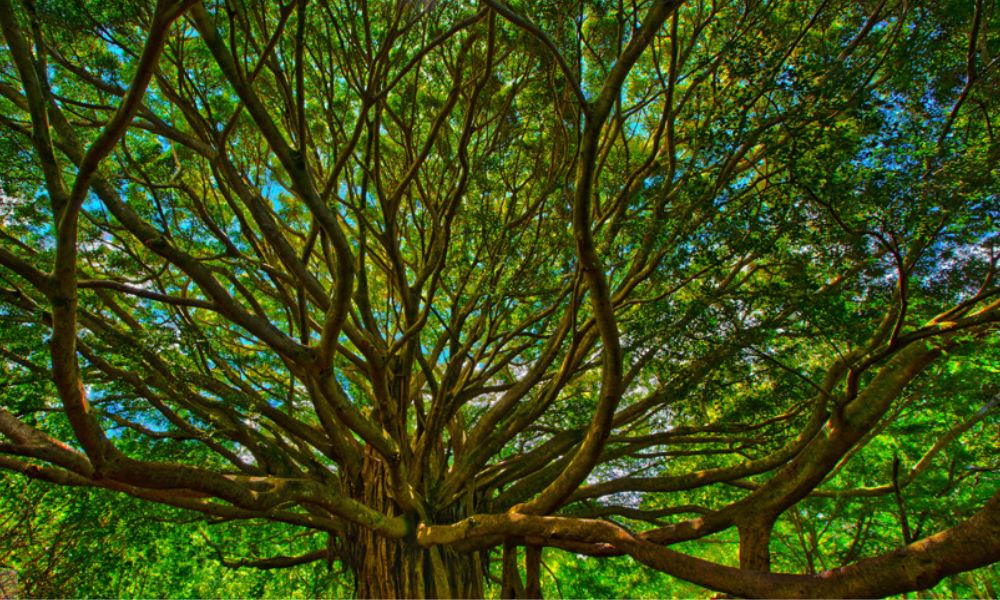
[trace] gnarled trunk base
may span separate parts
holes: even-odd
[[[486,572],[479,553],[460,553],[444,547],[422,548],[412,540],[389,539],[363,527],[349,526],[341,546],[346,565],[355,577],[357,598],[482,598]],[[345,487],[355,499],[390,516],[403,514],[391,495],[389,478],[383,463],[374,453],[369,451],[365,456],[361,476],[345,482]]]
[[[426,549],[396,540],[389,540],[367,532],[351,543],[351,558],[349,565],[355,576],[357,598],[481,598],[483,594],[483,570],[477,554],[461,554],[442,548]]]

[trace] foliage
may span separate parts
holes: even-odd
[[[66,568],[61,555],[121,564],[95,595],[146,595],[155,578],[163,595],[532,596],[699,594],[703,588],[744,596],[880,596],[943,585],[946,593],[993,594],[1000,551],[1000,497],[997,483],[999,146],[996,139],[999,8],[994,1],[604,1],[261,2],[165,0],[128,3],[0,0],[0,156],[9,167],[0,181],[0,465],[39,482],[5,479],[4,502],[28,497],[18,523],[38,523],[53,546],[17,558],[44,593],[62,594],[87,575]],[[173,522],[168,536],[140,513]]]
[[[207,525],[190,513],[118,496],[102,490],[82,490],[56,487],[43,482],[29,482],[18,476],[4,475],[0,492],[0,505],[6,518],[0,524],[0,565],[18,572],[22,598],[90,598],[133,597],[186,598],[281,597],[285,598],[342,597],[351,592],[339,584],[338,574],[322,563],[293,567],[280,572],[232,568],[221,565],[212,546],[206,542],[251,552],[264,545],[269,552],[296,553],[302,548],[273,542],[274,531],[266,535],[260,526],[228,527],[224,524]]]

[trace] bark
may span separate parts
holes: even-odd
[[[486,573],[480,552],[460,552],[444,547],[421,547],[416,542],[415,535],[409,535],[400,540],[382,535],[367,527],[349,526],[343,540],[341,551],[347,566],[355,576],[356,596],[360,598],[480,598],[483,594],[483,583]],[[405,515],[410,523],[416,523],[416,515],[406,515],[392,497],[389,477],[384,464],[375,452],[367,450],[359,476],[343,483],[353,498],[390,516]]]
[[[506,599],[519,599],[540,600],[542,596],[540,580],[541,554],[542,546],[529,544],[524,547],[524,577],[522,582],[521,572],[518,566],[518,546],[512,542],[505,542],[503,546],[501,571],[502,575],[500,597]]]
[[[774,520],[768,517],[763,517],[746,523],[738,525],[738,530],[740,542],[739,550],[740,568],[755,571],[770,572],[770,556],[769,547],[773,528]]]
[[[509,600],[521,598],[525,598],[525,591],[518,567],[517,562],[517,545],[508,542],[504,544],[502,554],[502,575],[501,598],[505,600]]]
[[[525,547],[525,597],[532,600],[538,600],[543,599],[540,578],[540,574],[542,547],[535,545],[529,545]]]

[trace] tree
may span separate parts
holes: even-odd
[[[230,552],[242,551],[250,555],[263,544],[279,554],[291,556],[310,550],[308,535],[287,536],[281,523],[217,523],[207,527],[197,513],[156,505],[97,488],[69,488],[24,478],[14,473],[0,473],[0,569],[16,571],[21,598],[224,597],[271,597],[294,598],[343,597],[350,593],[350,587],[341,585],[323,562],[284,567],[277,577],[274,570],[230,568],[232,564],[212,559],[214,547],[224,544]]]
[[[997,228],[996,58],[1000,12],[994,2],[819,1],[463,2],[136,2],[0,0],[2,151],[7,164],[0,230],[0,352],[6,380],[0,412],[0,466],[48,482],[101,488],[231,521],[269,520],[313,536],[312,549],[299,557],[236,561],[261,566],[338,559],[350,570],[360,597],[479,597],[494,561],[505,596],[538,596],[545,547],[599,557],[621,556],[707,588],[741,596],[876,596],[918,589],[1000,559],[995,446],[969,435],[996,425]],[[739,566],[729,566],[669,548],[731,530],[739,536]],[[799,573],[771,573],[772,553],[792,531],[803,541]],[[866,525],[866,512],[887,502],[894,519]],[[825,551],[819,529],[832,524],[845,532]]]

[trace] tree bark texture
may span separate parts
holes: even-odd
[[[479,552],[460,552],[444,547],[422,547],[417,544],[414,536],[398,539],[389,538],[364,527],[351,526],[348,530],[342,551],[347,565],[353,574],[357,598],[479,598],[483,596],[483,581],[486,574],[484,562]],[[404,513],[392,497],[389,476],[382,460],[372,451],[365,454],[360,476],[344,482],[346,487],[356,499],[393,516]]]
[[[762,517],[760,519],[738,525],[738,530],[740,542],[739,548],[740,568],[755,571],[770,572],[770,555],[769,548],[774,522],[774,518]]]

